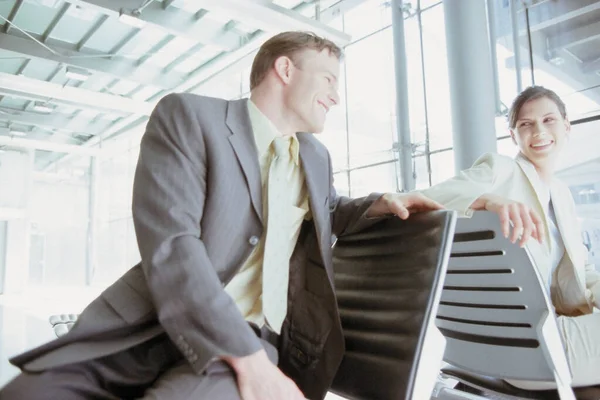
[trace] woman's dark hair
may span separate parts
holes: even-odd
[[[557,106],[560,113],[563,118],[567,118],[566,108],[565,104],[555,92],[541,86],[530,86],[523,91],[516,97],[511,106],[508,113],[508,121],[510,129],[515,129],[519,114],[524,104],[532,100],[545,97],[553,101]]]

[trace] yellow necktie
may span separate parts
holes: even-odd
[[[286,217],[286,210],[290,205],[290,194],[287,188],[286,184],[294,167],[290,154],[290,139],[279,137],[274,139],[272,143],[274,155],[269,168],[267,192],[267,230],[263,262],[263,293],[262,300],[265,319],[274,332],[279,333],[287,312],[287,298],[289,274],[289,258],[286,259],[286,240],[291,240],[290,226]]]

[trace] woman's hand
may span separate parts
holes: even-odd
[[[542,220],[535,210],[522,203],[491,194],[486,194],[481,196],[469,207],[474,210],[487,210],[495,213],[499,216],[504,236],[508,239],[510,232],[510,227],[512,222],[512,234],[509,240],[514,244],[520,236],[521,238],[519,244],[522,248],[526,243],[530,236],[542,244],[544,231],[544,224]]]

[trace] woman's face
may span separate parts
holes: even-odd
[[[518,115],[515,128],[510,131],[512,138],[519,148],[520,152],[538,167],[544,168],[548,167],[552,168],[557,157],[567,140],[568,135],[570,131],[570,124],[568,119],[562,117],[557,105],[554,101],[546,97],[542,97],[537,99],[531,100],[523,105]]]

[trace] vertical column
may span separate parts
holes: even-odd
[[[97,233],[97,211],[99,168],[97,155],[90,158],[89,177],[88,220],[86,265],[85,281],[87,286],[92,284],[96,263]]]
[[[478,157],[487,152],[496,152],[495,113],[495,95],[487,25],[486,2],[481,0],[443,0],[444,8],[452,119],[455,166],[457,172],[470,166]]]
[[[412,149],[409,114],[407,70],[404,28],[403,0],[392,0],[392,22],[395,66],[396,96],[396,102],[397,134],[399,154],[399,164],[402,181],[402,191],[406,192],[415,189],[415,177],[412,168]]]

